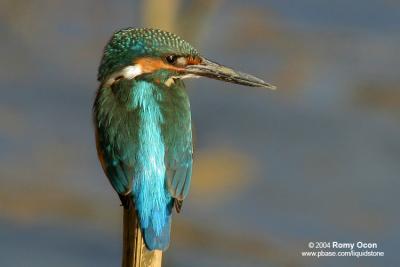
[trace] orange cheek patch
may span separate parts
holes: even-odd
[[[187,60],[187,65],[197,65],[201,63],[201,58],[199,57],[188,57]]]
[[[163,69],[171,70],[181,72],[179,71],[183,71],[183,69],[165,63],[163,60],[155,58],[148,58],[144,57],[137,60],[133,62],[136,66],[136,64],[140,65],[141,69],[142,69],[142,73],[151,73],[158,70]]]

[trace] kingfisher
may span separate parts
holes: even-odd
[[[135,208],[146,247],[150,250],[167,250],[170,240],[171,213],[174,208],[179,214],[183,201],[188,194],[191,180],[193,159],[192,130],[190,104],[183,80],[189,78],[205,77],[248,86],[275,89],[276,87],[254,76],[237,71],[209,60],[199,54],[195,48],[175,34],[158,29],[142,28],[128,28],[115,32],[105,47],[97,77],[100,84],[97,91],[93,107],[93,116],[98,157],[102,167],[112,186],[120,198],[123,206],[127,208],[131,202]]]

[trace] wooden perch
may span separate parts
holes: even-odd
[[[162,257],[162,251],[158,250],[152,251],[147,250],[143,239],[135,209],[131,201],[128,208],[124,208],[123,221],[123,252],[122,267],[161,267]]]

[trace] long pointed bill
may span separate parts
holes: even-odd
[[[208,60],[202,57],[202,61],[200,64],[190,65],[186,66],[185,71],[186,73],[210,78],[224,81],[238,84],[248,86],[269,88],[267,89],[275,90],[276,86],[269,84],[258,78],[249,74],[243,73],[229,68],[214,62]]]

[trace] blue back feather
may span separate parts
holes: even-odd
[[[168,247],[170,239],[171,212],[175,199],[182,200],[187,194],[189,190],[192,165],[192,142],[190,112],[188,97],[181,82],[170,88],[162,87],[147,81],[122,80],[108,88],[100,88],[94,106],[97,146],[102,166],[115,190],[121,195],[130,192],[136,208],[146,245],[151,250],[157,249],[164,250]]]
[[[157,98],[162,98],[152,84],[144,81],[139,81],[136,85],[133,95],[133,108],[137,109],[139,114],[138,143],[138,148],[136,158],[136,163],[134,172],[133,195],[136,207],[139,214],[140,222],[142,228],[147,229],[146,232],[154,232],[155,235],[160,237],[163,233],[169,240],[169,236],[162,232],[169,219],[171,211],[167,209],[171,201],[171,196],[165,187],[165,179],[166,167],[164,161],[164,142],[161,130],[161,125],[163,122],[163,117],[159,106],[157,102]]]

